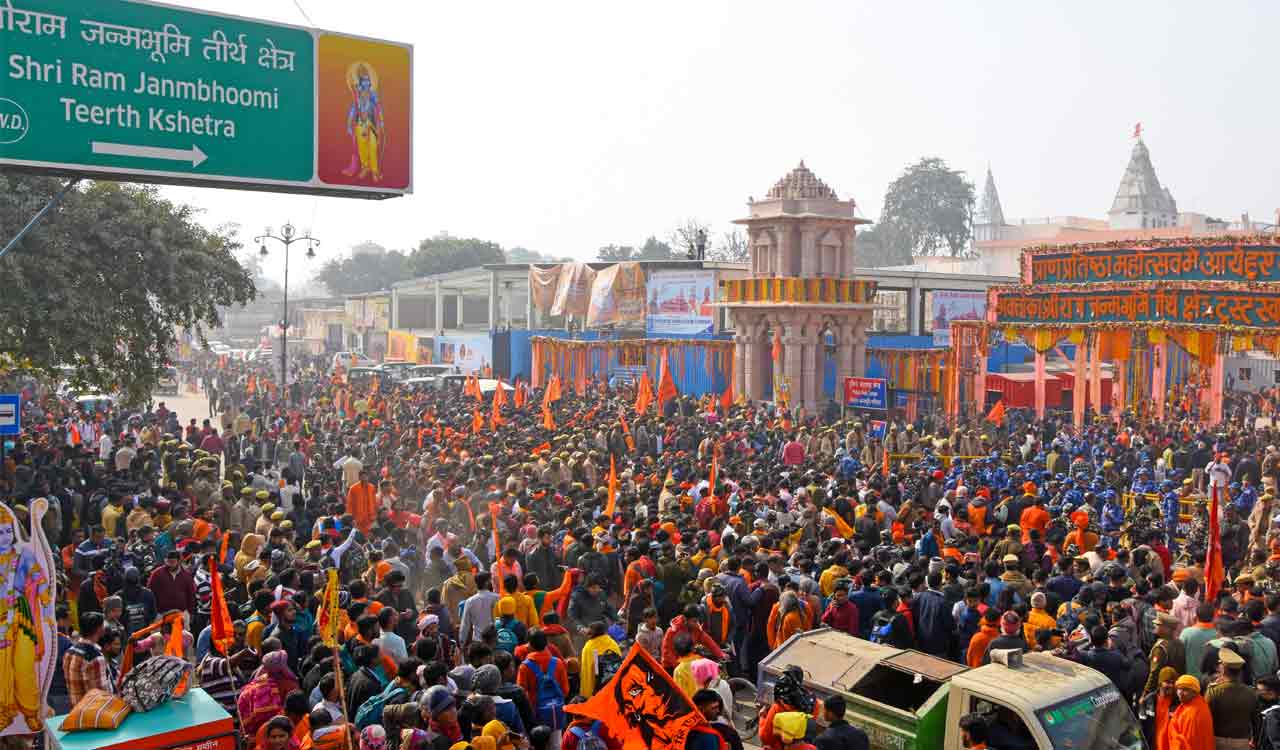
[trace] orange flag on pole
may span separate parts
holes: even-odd
[[[557,428],[551,412],[548,406],[544,405],[543,410],[543,426],[546,430],[553,431]]]
[[[656,397],[660,413],[665,403],[665,402],[677,396],[678,392],[675,385],[670,372],[669,363],[667,353],[664,351],[662,356],[660,377]]]
[[[605,513],[606,518],[612,518],[616,504],[618,489],[618,482],[616,468],[616,462],[612,454],[610,457],[610,471],[608,479],[608,501]]]
[[[620,411],[619,417],[626,444],[630,452],[634,452],[636,449],[635,441],[629,429],[629,427],[625,419],[625,413]]]
[[[886,445],[883,450],[882,476],[888,478],[890,471],[890,466],[889,451]]]
[[[993,406],[986,418],[988,421],[992,422],[998,426],[1002,425],[1003,420],[1005,416],[1005,406],[1002,399]]]
[[[479,434],[483,431],[484,421],[480,411],[477,408],[473,413],[473,421],[472,425],[474,434]]]
[[[780,362],[782,355],[782,343],[779,330],[775,328],[771,354],[773,362]]]
[[[217,560],[209,558],[211,581],[211,602],[212,608],[211,615],[212,643],[219,653],[225,656],[230,656],[230,650],[234,643],[235,639],[234,629],[222,583]],[[224,534],[224,539],[230,535]]]
[[[727,415],[733,402],[733,382],[731,377],[725,390],[721,395],[720,400],[720,405],[726,415]]]
[[[1204,566],[1205,584],[1205,594],[1204,601],[1216,601],[1218,593],[1222,586],[1224,577],[1224,565],[1221,542],[1219,516],[1219,486],[1211,481],[1210,483],[1211,499],[1209,511],[1209,535]]]
[[[718,469],[718,460],[713,448],[711,467],[709,477],[709,485],[708,489],[710,497],[714,498],[716,493],[716,488]]]
[[[493,559],[496,561],[502,554],[502,550],[499,532],[498,531],[498,518],[500,514],[500,505],[496,502],[489,502],[488,508],[492,533],[492,541],[494,548]],[[501,580],[494,580],[498,594],[506,594],[503,590],[503,584]]]
[[[646,369],[642,374],[637,387],[637,397],[635,405],[635,411],[638,416],[643,416],[653,401],[654,396],[652,384]]]
[[[531,452],[535,456],[540,454],[551,449],[551,446],[549,442],[545,442],[540,445],[534,448]]]

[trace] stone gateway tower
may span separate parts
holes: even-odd
[[[840,394],[844,377],[865,374],[867,333],[874,307],[875,283],[855,279],[855,228],[870,221],[854,217],[855,201],[843,200],[802,163],[770,188],[765,200],[749,200],[750,216],[735,222],[747,226],[751,278],[723,281],[721,304],[730,309],[736,331],[734,390],[749,399],[789,400],[791,405],[814,409],[825,400],[823,384],[830,345],[834,345],[835,390]]]

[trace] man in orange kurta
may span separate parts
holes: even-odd
[[[377,490],[376,486],[367,481],[367,469],[360,469],[358,481],[349,488],[346,500],[346,511],[354,518],[356,526],[367,536],[377,516]]]
[[[1176,680],[1175,687],[1180,703],[1169,722],[1167,730],[1168,750],[1214,750],[1216,746],[1213,727],[1213,720],[1207,703],[1201,695],[1199,681],[1191,675],[1183,675]]]

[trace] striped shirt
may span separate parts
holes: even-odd
[[[233,716],[237,716],[237,698],[242,682],[230,665],[230,660],[211,651],[199,664],[198,673],[201,688]]]

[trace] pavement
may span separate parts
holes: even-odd
[[[157,407],[160,402],[164,402],[168,409],[177,413],[180,423],[184,428],[193,417],[199,425],[204,419],[209,418],[208,401],[203,392],[189,392],[185,383],[181,387],[179,396],[153,394],[153,399]]]

